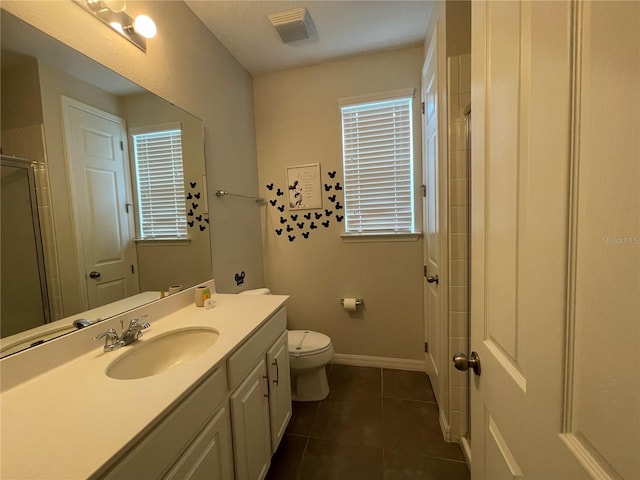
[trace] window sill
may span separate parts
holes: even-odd
[[[342,240],[347,243],[361,243],[384,242],[403,242],[416,241],[423,236],[421,233],[409,233],[367,234],[343,234],[341,236]]]
[[[192,242],[190,238],[174,239],[167,238],[165,239],[134,239],[135,244],[154,246],[177,246],[188,245]]]

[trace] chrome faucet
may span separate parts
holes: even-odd
[[[109,352],[117,349],[123,346],[129,345],[137,341],[142,332],[150,327],[150,323],[146,322],[139,323],[139,319],[146,317],[146,315],[140,317],[136,317],[130,320],[127,330],[124,330],[124,320],[120,320],[121,326],[121,335],[119,336],[114,328],[110,328],[108,331],[104,332],[93,338],[95,342],[105,337],[104,351]]]
[[[114,328],[110,328],[109,330],[98,335],[92,338],[95,342],[105,337],[104,351],[109,352],[117,349],[123,346],[124,342],[120,339]]]
[[[123,332],[121,338],[123,345],[128,345],[138,340],[139,336],[143,333],[143,330],[149,329],[150,323],[146,322],[139,323],[139,320],[146,317],[146,315],[134,318],[130,320],[129,325],[126,331],[124,331],[124,323],[121,319],[121,324]]]

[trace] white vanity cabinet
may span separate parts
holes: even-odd
[[[288,343],[288,335],[286,330],[267,352],[266,358],[268,367],[269,397],[271,436],[272,453],[274,454],[285,432],[292,413],[290,379]]]
[[[125,455],[122,459],[101,478],[130,480],[136,478],[149,480],[162,478],[181,479],[212,478],[226,480],[233,480],[233,459],[226,381],[226,369],[223,367],[216,370],[133,447]]]
[[[291,415],[291,397],[285,310],[283,307],[263,326],[228,358],[229,387],[232,392],[230,399],[236,473],[236,480],[261,480],[266,476],[272,454],[276,449],[283,435]]]
[[[235,463],[237,480],[262,479],[266,476],[271,458],[271,445],[269,405],[266,364],[264,358],[255,367],[230,397],[233,430]]]
[[[152,479],[181,480],[185,479],[232,480],[262,480],[266,476],[272,456],[281,440],[291,416],[290,378],[285,309],[281,308],[232,352],[226,360],[167,415],[104,473],[97,473],[97,477],[111,480]]]

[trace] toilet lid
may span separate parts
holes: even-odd
[[[328,349],[331,347],[331,339],[326,335],[317,332],[306,330],[290,330],[288,333],[289,353],[295,356],[304,356],[319,353]]]

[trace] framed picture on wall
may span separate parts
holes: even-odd
[[[320,164],[310,164],[297,166],[287,167],[286,172],[287,176],[288,196],[289,210],[314,209],[322,208],[321,180],[320,171]]]

